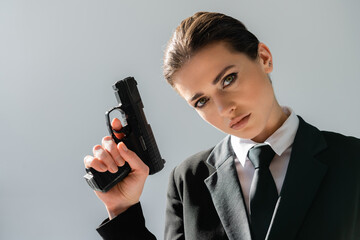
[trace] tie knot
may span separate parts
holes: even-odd
[[[255,168],[260,168],[264,167],[268,168],[275,154],[275,153],[269,144],[262,144],[260,145],[256,145],[251,148],[248,153],[248,157],[250,161],[251,161]]]

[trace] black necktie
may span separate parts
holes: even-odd
[[[275,154],[271,147],[266,144],[260,144],[262,145],[257,145],[251,148],[248,153],[248,157],[254,166],[255,170],[250,190],[250,213],[251,227],[253,235],[253,240],[264,240],[272,217],[273,213],[278,197],[277,189],[273,178],[269,169],[270,162],[271,162]]]

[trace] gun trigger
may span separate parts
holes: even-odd
[[[119,133],[123,133],[123,129],[119,130],[111,129],[114,131],[112,132]]]
[[[124,126],[126,127],[123,127],[119,130],[114,130],[114,129],[112,130],[116,133],[124,133],[122,134],[128,135],[130,132],[130,127],[128,126]]]

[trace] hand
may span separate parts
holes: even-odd
[[[98,197],[106,206],[110,219],[111,219],[128,209],[131,206],[139,202],[140,197],[147,177],[149,174],[149,168],[134,152],[127,148],[123,142],[116,145],[111,136],[107,136],[102,139],[102,145],[96,145],[93,149],[93,156],[88,155],[84,159],[85,167],[90,168],[91,167],[100,172],[110,171],[110,172],[115,173],[118,166],[123,166],[127,161],[132,169],[128,176],[112,188],[106,193],[95,191],[95,192]],[[122,127],[119,119],[114,118],[111,125],[113,129],[119,131]],[[116,137],[120,139],[123,138],[123,134],[116,134]]]

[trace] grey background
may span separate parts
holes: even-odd
[[[160,1],[70,0],[55,1],[37,0],[0,0],[0,132],[1,136],[0,153],[0,239],[12,240],[33,239],[100,239],[94,228],[106,217],[106,210],[83,180],[83,159],[107,132],[105,127],[104,112],[116,103],[111,87],[114,82],[129,75],[134,76],[138,81],[148,120],[152,127],[163,157],[167,160],[166,169],[148,179],[141,199],[149,228],[161,239],[164,225],[164,210],[168,175],[172,168],[191,154],[216,144],[224,135],[201,120],[196,114],[167,84],[162,76],[162,56],[166,43],[175,27],[185,18],[200,10],[223,12],[239,19],[269,47],[273,53],[275,69],[271,77],[280,103],[290,106],[308,121],[320,128],[360,137],[359,79],[360,48],[359,44],[360,2],[355,0],[251,1],[210,1],[206,0]]]

